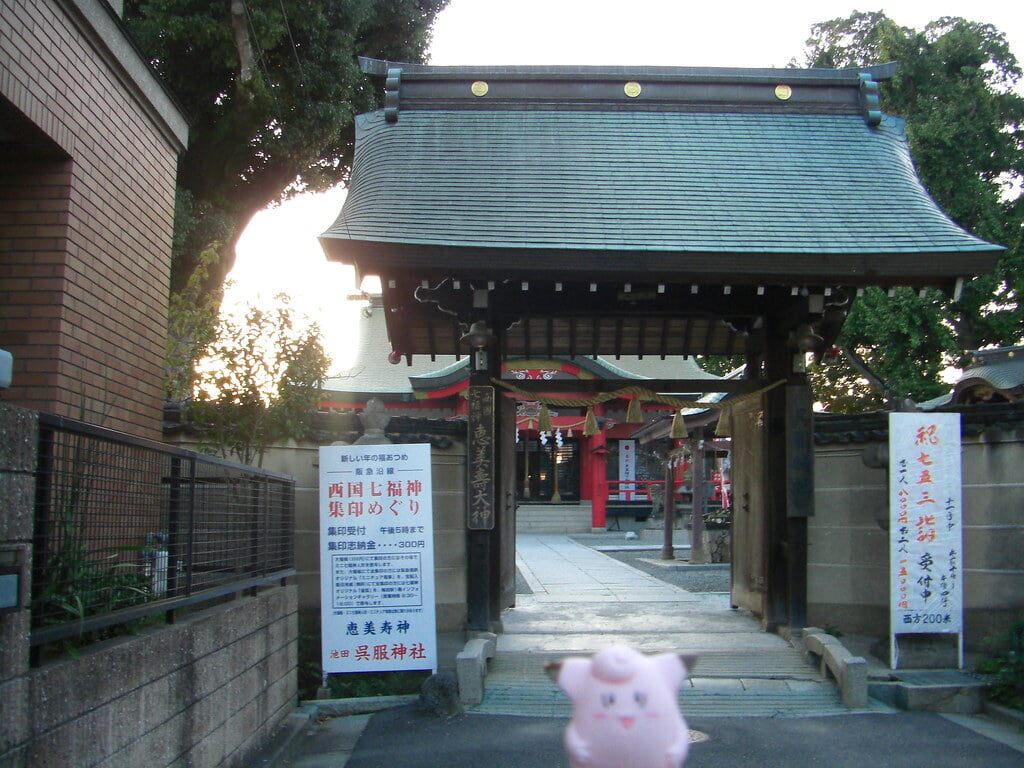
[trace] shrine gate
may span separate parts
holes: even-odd
[[[355,157],[348,196],[337,222],[320,238],[328,257],[380,278],[393,358],[461,353],[471,357],[469,473],[471,486],[467,512],[468,618],[471,628],[489,629],[513,600],[515,515],[512,405],[495,384],[502,360],[511,356],[651,355],[741,355],[747,361],[745,380],[713,384],[715,391],[765,392],[730,409],[725,416],[733,438],[733,604],[752,610],[770,632],[806,625],[807,518],[813,514],[811,404],[804,360],[830,347],[859,291],[868,286],[936,287],[953,293],[971,276],[991,270],[1001,249],[959,229],[931,200],[913,170],[902,120],[881,113],[877,85],[895,73],[894,64],[853,70],[537,67],[440,67],[362,60],[364,72],[384,78],[385,108],[358,117]],[[707,380],[645,381],[657,392],[706,391]],[[551,395],[559,382],[521,382]],[[595,381],[593,387],[615,388],[617,382]]]

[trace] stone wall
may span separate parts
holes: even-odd
[[[816,445],[815,456],[815,514],[809,525],[809,624],[836,628],[848,633],[863,633],[882,638],[889,635],[888,533],[878,524],[878,517],[887,514],[888,496],[886,471],[867,467],[860,459],[865,448],[879,444],[878,440]],[[1024,513],[1024,435],[1021,430],[992,428],[963,438],[963,492],[965,627],[965,645],[968,651],[983,651],[986,638],[1002,636],[1024,613]]]
[[[26,742],[30,732],[28,717],[30,696],[29,640],[31,614],[29,608],[31,556],[36,458],[38,427],[36,413],[0,402],[0,563],[20,570],[20,597],[18,610],[0,614],[0,767],[25,765],[10,760],[8,751]]]
[[[11,766],[98,768],[187,765],[197,768],[230,768],[243,765],[295,705],[297,652],[296,587],[278,587],[197,613],[176,624],[92,647],[77,657],[45,665],[29,674],[29,708],[21,714],[29,719],[29,742],[13,752]]]
[[[6,148],[0,157],[0,346],[15,355],[13,385],[4,399],[32,409],[72,417],[154,439],[160,439],[164,352],[177,158],[188,135],[184,119],[128,40],[105,0],[0,0],[0,115]]]

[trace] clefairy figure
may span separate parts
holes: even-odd
[[[687,666],[678,655],[668,653],[652,656],[646,656],[627,646],[611,646],[589,658],[569,658],[549,669],[559,686],[573,700],[573,716],[564,734],[564,744],[572,768],[681,768],[689,748],[689,730],[678,708],[677,693],[687,674]]]

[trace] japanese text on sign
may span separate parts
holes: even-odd
[[[468,513],[467,527],[472,530],[492,530],[495,523],[494,501],[495,481],[495,426],[495,395],[493,387],[483,386],[470,386],[467,392],[469,449],[467,489],[468,495],[467,507]]]
[[[961,475],[960,414],[892,413],[889,418],[890,439],[890,537],[891,631],[893,635],[909,633],[961,633],[963,597],[962,578]]]
[[[333,446],[320,448],[320,503],[322,658],[325,673],[436,669],[436,638],[430,448],[426,444],[381,447]]]

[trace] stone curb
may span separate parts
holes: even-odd
[[[282,759],[286,757],[298,736],[306,730],[313,718],[311,713],[304,708],[295,710],[287,715],[282,723],[269,739],[269,745],[264,747],[245,763],[246,768],[273,768],[281,763]]]
[[[296,709],[287,716],[277,732],[272,736],[272,745],[265,748],[244,764],[247,768],[275,768],[286,765],[296,740],[321,716],[341,717],[375,713],[382,710],[417,702],[420,695],[405,695],[301,701]]]
[[[867,661],[863,657],[855,656],[836,638],[815,627],[808,627],[803,630],[802,636],[804,652],[818,661],[823,677],[831,676],[835,680],[843,704],[850,709],[861,709],[868,706]]]
[[[483,701],[489,662],[494,656],[496,652],[497,635],[489,632],[474,632],[463,649],[456,657],[456,669],[460,701],[464,705],[478,705]]]
[[[417,702],[421,696],[417,694],[337,699],[325,699],[302,701],[299,706],[303,710],[310,710],[310,720],[320,715],[337,716],[345,716],[375,713],[382,710]]]
[[[997,703],[986,700],[983,704],[983,710],[985,714],[998,721],[1013,728],[1024,730],[1024,711],[1013,709]]]

